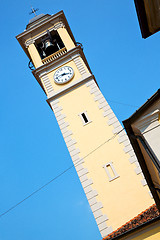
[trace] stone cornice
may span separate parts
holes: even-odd
[[[131,127],[130,126],[130,125],[137,121],[140,117],[148,111],[149,111],[150,107],[152,108],[157,101],[160,101],[160,89],[158,89],[156,93],[152,96],[134,113],[127,119],[123,121],[124,126],[125,124],[125,128]]]
[[[45,34],[46,36],[46,32],[47,31],[43,32],[37,35],[31,39],[30,39],[25,42],[25,46],[27,47],[31,44],[33,43],[38,39],[44,36]],[[52,27],[48,29],[49,31],[50,32],[54,30],[56,31],[58,28],[65,27],[64,23],[61,21],[55,24],[53,22],[53,27]]]
[[[158,122],[160,111],[159,109],[157,109],[152,112],[148,114],[147,114],[139,119],[138,121],[133,124],[134,129],[135,127],[139,129],[142,132],[150,125],[155,122],[157,121],[157,125],[158,123]]]

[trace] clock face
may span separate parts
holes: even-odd
[[[54,77],[54,81],[58,84],[63,84],[69,81],[73,78],[74,72],[72,68],[68,66],[63,66],[65,67],[62,67],[55,72]]]

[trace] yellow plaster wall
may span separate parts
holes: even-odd
[[[61,38],[67,50],[69,50],[75,47],[75,45],[69,35],[66,29],[64,27],[62,28],[57,29],[57,31]]]
[[[33,63],[35,67],[36,68],[41,67],[39,66],[43,65],[41,59],[41,58],[34,44],[30,44],[28,47],[28,51],[31,57]]]
[[[148,240],[159,240],[160,238],[160,231],[159,233],[160,229],[159,227],[156,231],[152,230],[151,232],[147,233],[146,233],[135,238],[132,239],[137,240],[145,240],[143,239]]]
[[[92,188],[98,192],[97,201],[102,202],[104,208],[102,210],[103,214],[107,214],[108,218],[107,225],[112,227],[114,230],[116,229],[134,217],[154,203],[149,194],[149,190],[147,186],[143,187],[141,183],[142,178],[141,175],[137,175],[134,170],[137,167],[133,164],[130,164],[129,160],[130,156],[123,151],[124,145],[119,143],[116,136],[116,138],[108,142],[86,158],[83,166],[89,170],[88,178],[92,178],[93,182]],[[94,95],[89,94],[90,89],[84,85],[71,92],[61,97],[58,105],[63,107],[62,113],[66,115],[65,121],[71,125],[67,128],[73,132],[72,138],[77,140],[76,147],[80,149],[80,157],[84,157],[94,150],[100,145],[113,136],[113,127],[107,125],[107,118],[103,116],[103,110],[99,110],[98,105],[99,103],[94,101]],[[120,177],[110,182],[108,181],[108,177],[102,165],[112,161],[116,170]],[[87,111],[88,117],[92,122],[84,126],[78,114],[84,111]]]
[[[159,240],[160,238],[160,224],[156,224],[156,226],[150,227],[149,226],[144,230],[136,233],[130,237],[126,237],[125,239],[132,240],[145,240],[143,239],[148,240]]]

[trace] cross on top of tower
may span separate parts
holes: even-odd
[[[31,9],[32,10],[29,14],[31,15],[33,12],[35,16],[37,16],[36,11],[40,10],[37,8],[38,9],[34,9],[32,6]]]

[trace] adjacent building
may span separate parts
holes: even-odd
[[[131,143],[139,162],[148,185],[149,185],[152,194],[159,210],[160,210],[160,88],[156,93],[143,104],[132,116],[123,122],[124,125]]]

